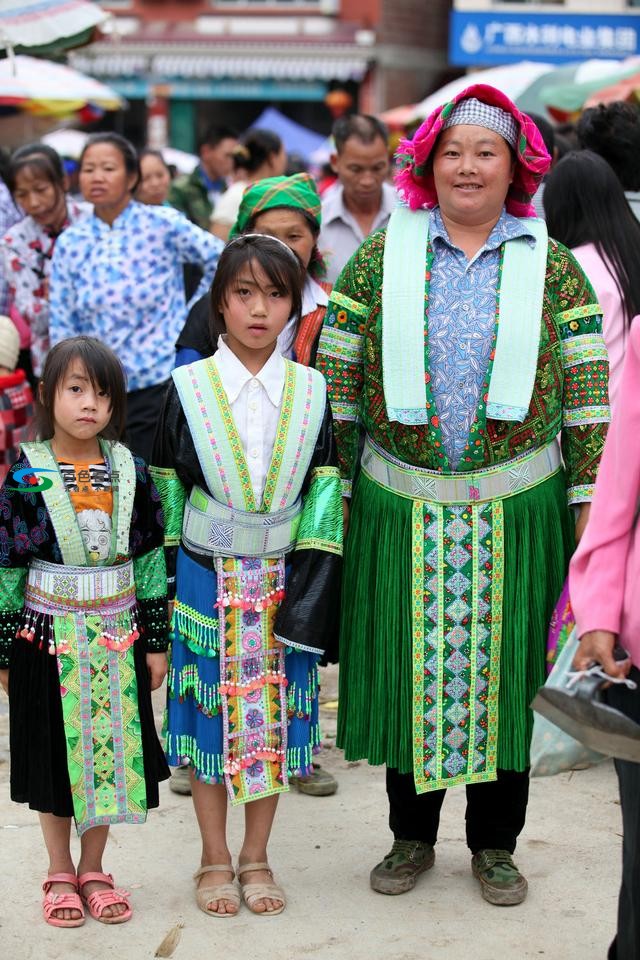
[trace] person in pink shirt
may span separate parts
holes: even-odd
[[[607,161],[593,151],[571,151],[553,169],[545,181],[544,206],[549,235],[570,249],[592,283],[603,311],[603,333],[609,356],[609,391],[611,407],[615,408],[631,319],[640,312],[640,223],[633,214],[617,176]]]
[[[640,527],[637,522],[640,499],[640,317],[636,317],[629,333],[617,404],[602,456],[588,524],[570,566],[570,592],[580,643],[574,662],[574,669],[583,670],[593,661],[599,662],[610,675],[630,677],[640,684]],[[616,760],[623,819],[623,872],[618,911],[618,932],[608,954],[609,960],[637,960],[640,955],[640,764]],[[607,702],[640,723],[640,687],[633,692],[622,686],[610,686],[606,692]],[[629,653],[624,661],[613,660],[615,640]]]

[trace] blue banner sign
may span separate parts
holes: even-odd
[[[491,65],[516,62],[522,59],[560,63],[593,58],[623,59],[640,53],[640,15],[587,15],[564,13],[521,13],[480,12],[455,10],[450,15],[449,61],[454,66]]]

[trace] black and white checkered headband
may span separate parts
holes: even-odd
[[[462,124],[474,125],[489,129],[499,134],[515,151],[519,136],[518,124],[513,116],[501,108],[487,104],[475,98],[469,98],[458,103],[443,125],[443,129]]]

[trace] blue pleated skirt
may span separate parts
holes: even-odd
[[[210,783],[221,783],[224,779],[224,741],[223,718],[219,687],[220,681],[219,639],[216,608],[217,582],[215,571],[206,569],[191,559],[180,548],[177,559],[176,597],[181,613],[175,616],[168,679],[168,698],[165,728],[165,748],[169,764],[174,766],[190,764],[199,780]],[[285,670],[287,681],[287,766],[289,775],[311,773],[313,755],[320,750],[320,734],[318,714],[318,655],[286,647]]]

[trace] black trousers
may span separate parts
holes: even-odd
[[[618,908],[617,933],[608,954],[609,960],[637,960],[640,956],[640,763],[615,760],[615,766],[619,783],[623,825],[622,877]],[[606,692],[606,698],[609,705],[619,710],[640,724],[640,670],[633,668],[630,675],[639,685],[639,689],[631,691],[624,687],[612,686]]]
[[[467,844],[473,854],[483,849],[499,849],[514,852],[518,836],[524,827],[529,791],[529,771],[522,772],[498,770],[498,780],[467,786],[466,832]],[[446,794],[446,789],[417,795],[413,774],[401,774],[395,769],[387,768],[386,785],[390,806],[389,825],[395,839],[416,840],[436,845],[441,808]]]
[[[143,458],[147,464],[151,463],[152,454],[155,434],[159,423],[168,384],[163,383],[138,390],[130,391],[127,395],[127,411],[125,441],[134,455]]]

